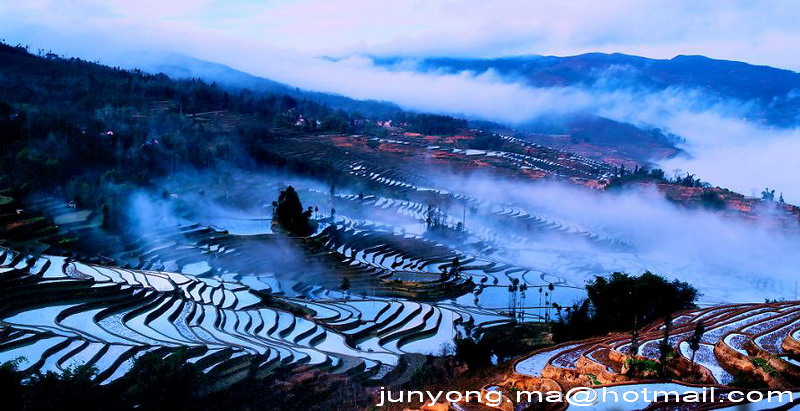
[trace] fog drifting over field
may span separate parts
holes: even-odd
[[[767,298],[793,298],[800,257],[795,251],[800,247],[800,238],[783,234],[761,222],[727,219],[703,209],[688,209],[670,203],[655,190],[600,192],[562,183],[514,183],[476,176],[465,183],[460,178],[451,182],[471,195],[497,202],[507,202],[558,220],[573,223],[590,230],[627,241],[630,247],[621,251],[615,251],[586,242],[576,241],[559,242],[544,237],[531,253],[521,252],[520,261],[526,264],[539,264],[543,259],[535,250],[540,247],[547,251],[545,255],[560,256],[561,263],[594,265],[598,272],[619,270],[637,274],[646,269],[670,277],[689,282],[699,288],[706,295],[701,299],[708,302],[729,301],[758,301]],[[578,284],[592,277],[588,271],[585,278],[570,278]],[[764,204],[765,214],[774,205]],[[501,228],[503,233],[514,233],[506,228]]]
[[[758,302],[767,299],[794,299],[800,255],[795,252],[800,246],[800,238],[769,227],[768,222],[729,218],[701,209],[690,209],[670,203],[656,190],[628,190],[601,192],[565,183],[551,182],[510,182],[483,175],[441,174],[430,179],[437,188],[468,195],[480,201],[511,206],[543,217],[564,229],[527,230],[520,219],[500,220],[489,211],[494,207],[486,204],[467,214],[466,229],[473,233],[495,232],[499,248],[510,252],[487,257],[562,277],[572,286],[580,286],[595,276],[621,271],[636,275],[646,270],[695,285],[704,295],[700,300],[704,303],[737,302]],[[128,213],[141,222],[134,234],[146,241],[154,227],[193,223],[208,224],[233,231],[255,229],[241,234],[268,233],[271,208],[267,205],[277,196],[279,188],[289,184],[296,186],[305,206],[319,206],[322,211],[331,205],[327,185],[319,181],[278,171],[249,172],[229,168],[199,173],[187,172],[163,181],[158,189],[132,195]],[[408,234],[422,235],[425,226],[389,208],[361,206],[351,200],[336,199],[333,204],[343,217],[380,223],[390,227],[412,227]],[[283,275],[307,271],[299,250],[279,242],[263,242],[263,255],[281,256],[264,260],[265,267]],[[581,234],[582,230],[623,241],[623,246],[592,240]],[[447,212],[460,221],[463,204],[454,200]],[[356,194],[355,188],[341,187],[339,192]],[[466,250],[458,241],[447,243],[453,248]],[[763,213],[769,214],[770,203],[762,203]],[[221,180],[219,175],[227,175],[229,180]],[[163,189],[175,196],[164,196]],[[326,271],[314,269],[321,275]]]

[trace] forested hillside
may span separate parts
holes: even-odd
[[[241,89],[236,91],[196,79],[173,80],[163,74],[147,74],[138,70],[128,71],[74,58],[65,58],[52,54],[33,55],[25,47],[0,44],[0,145],[5,148],[0,153],[0,187],[24,194],[47,190],[76,201],[79,205],[97,209],[115,198],[130,185],[145,185],[152,179],[186,167],[205,168],[220,162],[231,162],[241,166],[252,163],[250,152],[268,140],[295,133],[371,133],[383,131],[375,127],[376,120],[308,100],[285,95]],[[465,126],[466,122],[448,117],[399,112],[383,120],[405,125],[409,130],[430,133],[452,133]]]

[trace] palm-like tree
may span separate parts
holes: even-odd
[[[702,339],[705,329],[704,323],[701,321],[696,324],[694,333],[689,341],[690,349],[692,350],[691,363],[691,369],[690,374],[693,375],[695,371],[695,356],[700,347],[700,343]]]
[[[672,321],[672,315],[668,313],[664,320],[664,332],[662,340],[659,345],[660,356],[661,370],[661,375],[663,378],[666,374],[667,368],[667,358],[671,350],[669,343],[669,338],[671,329]]]

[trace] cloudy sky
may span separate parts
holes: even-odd
[[[699,54],[800,70],[800,55],[785,51],[800,47],[800,31],[796,22],[798,5],[794,0],[741,1],[737,0],[619,0],[607,1],[585,0],[412,0],[394,1],[368,0],[138,0],[2,0],[0,7],[1,31],[6,40],[73,53],[101,55],[110,48],[152,47],[196,52],[228,43],[254,52],[268,50],[335,56],[367,53],[376,54],[486,56],[533,54],[569,55],[590,51],[622,52],[664,58],[680,54]]]
[[[295,0],[0,0],[0,38],[63,54],[127,66],[141,64],[142,51],[177,52],[297,86],[361,98],[393,101],[406,108],[516,123],[537,116],[557,115],[586,110],[619,120],[657,126],[685,137],[690,158],[673,161],[662,166],[693,171],[705,180],[749,194],[768,186],[787,191],[787,198],[800,203],[800,157],[800,130],[773,130],[742,120],[737,108],[743,101],[708,107],[704,98],[690,90],[675,90],[647,95],[633,94],[624,90],[534,89],[488,73],[424,73],[376,68],[364,55],[493,57],[524,54],[571,55],[587,52],[619,52],[667,59],[679,54],[696,54],[768,65],[800,71],[799,3],[795,0],[607,0],[401,0]],[[320,56],[340,58],[335,63]]]

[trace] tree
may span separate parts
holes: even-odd
[[[298,236],[306,236],[313,233],[314,227],[310,220],[313,210],[310,206],[306,211],[303,211],[303,206],[296,191],[292,186],[288,186],[286,189],[281,191],[277,203],[273,203],[275,207],[274,214],[280,227],[292,234]]]
[[[592,319],[589,300],[584,298],[580,303],[576,303],[571,307],[567,307],[566,314],[563,319],[553,325],[553,330],[555,338],[559,341],[564,341],[578,339],[594,334],[595,325]]]
[[[690,374],[693,375],[695,370],[695,358],[696,352],[700,349],[700,345],[705,329],[704,323],[700,320],[696,325],[694,332],[692,336],[689,341],[689,346],[692,351],[691,362],[691,369]]]
[[[449,278],[452,279],[457,278],[460,276],[462,268],[461,265],[459,258],[456,256],[453,260],[449,268]]]
[[[96,380],[97,368],[84,364],[70,367],[60,374],[52,371],[34,373],[26,384],[27,392],[25,409],[63,409],[65,405],[75,406],[80,404],[82,409],[89,410],[99,410],[105,407],[117,408],[108,403],[108,392],[97,394],[99,384]]]
[[[0,364],[0,384],[3,388],[4,395],[3,401],[6,408],[11,410],[22,409],[23,401],[23,393],[22,374],[18,369],[19,364],[24,360],[21,357],[14,360]]]
[[[667,370],[667,363],[669,356],[672,352],[671,346],[669,343],[669,339],[671,330],[672,322],[672,314],[670,313],[665,316],[664,321],[664,331],[662,339],[659,344],[660,361],[661,369],[661,373],[660,371],[662,377],[666,376]]]
[[[628,372],[631,376],[635,376],[637,370],[637,366],[636,357],[638,355],[640,346],[638,329],[635,325],[632,331],[630,343],[628,353],[629,357],[629,364],[632,365],[628,368]]]
[[[126,388],[123,397],[126,403],[134,404],[136,408],[145,410],[166,409],[181,409],[190,402],[202,378],[201,371],[193,364],[186,361],[189,357],[187,349],[179,349],[173,354],[165,358],[153,353],[146,354],[136,360],[132,368],[120,381],[120,385]]]
[[[508,285],[509,298],[508,309],[511,317],[516,320],[516,314],[517,300],[516,295],[518,288],[519,280],[513,277],[511,284]]]
[[[629,355],[634,359],[638,355],[640,346],[639,339],[638,340],[639,334],[638,330],[639,329],[635,328],[632,330],[629,351]]]
[[[351,283],[348,277],[343,277],[343,278],[340,285],[340,290],[346,293],[351,287]]]
[[[774,201],[775,199],[775,190],[770,190],[769,188],[765,188],[761,193],[763,202],[764,201]]]

